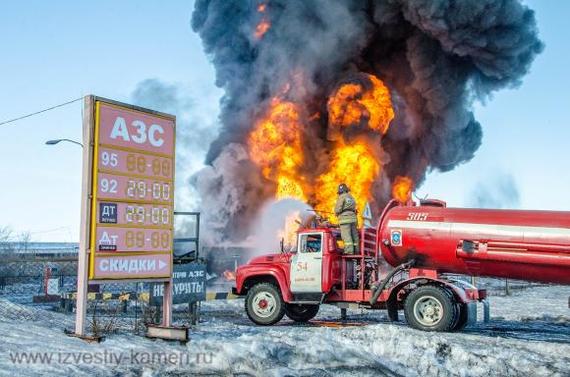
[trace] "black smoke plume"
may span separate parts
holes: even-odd
[[[350,76],[363,72],[378,76],[390,89],[396,116],[379,147],[388,158],[383,159],[384,172],[375,186],[373,194],[378,205],[389,199],[389,184],[398,175],[410,176],[419,186],[429,169],[447,171],[471,159],[481,144],[482,128],[472,112],[473,101],[485,99],[498,89],[517,87],[543,45],[539,39],[534,12],[517,0],[265,0],[196,0],[191,26],[202,38],[205,51],[216,67],[216,85],[226,90],[221,102],[222,131],[210,146],[206,161],[210,166],[195,176],[195,185],[201,190],[204,211],[217,213],[220,231],[229,239],[242,237],[253,215],[271,195],[271,183],[264,180],[248,158],[245,140],[270,99],[290,84],[287,99],[303,106],[307,114],[322,113],[320,121],[311,123],[306,131],[305,148],[312,151],[311,155],[327,156],[326,100],[338,83]],[[260,37],[254,34],[261,21],[268,21],[271,27]],[[295,79],[302,72],[302,83],[297,85]]]

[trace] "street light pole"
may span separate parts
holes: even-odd
[[[64,139],[59,139],[49,140],[44,143],[47,145],[55,145],[61,142],[67,142],[78,145],[83,148],[83,144],[77,141],[71,140],[72,139],[62,138]]]

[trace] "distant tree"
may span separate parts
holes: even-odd
[[[18,251],[20,251],[27,252],[31,241],[31,233],[28,231],[23,231],[18,234],[17,237],[16,247]]]
[[[0,242],[6,242],[11,238],[12,232],[11,228],[6,226],[7,227],[0,227]]]
[[[5,227],[0,227],[0,251],[5,252],[9,251],[13,251],[12,249],[13,245],[11,243],[13,235],[13,231],[10,227],[4,226]]]
[[[0,227],[0,252],[6,253],[18,251],[18,252],[27,251],[29,247],[31,240],[31,233],[28,231],[21,232],[15,235],[12,229],[7,226],[3,226],[5,227]]]

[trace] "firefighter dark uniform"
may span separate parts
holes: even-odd
[[[357,226],[356,202],[353,196],[349,192],[349,188],[344,184],[340,184],[338,192],[339,195],[335,207],[334,212],[338,219],[342,238],[344,245],[344,254],[359,254],[359,236]]]

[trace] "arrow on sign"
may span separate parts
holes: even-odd
[[[159,254],[157,255],[117,255],[101,257],[96,257],[95,270],[95,276],[102,278],[117,277],[133,278],[139,275],[146,276],[146,275],[155,274],[159,277],[168,275],[171,269],[170,259],[170,255],[166,254]]]

